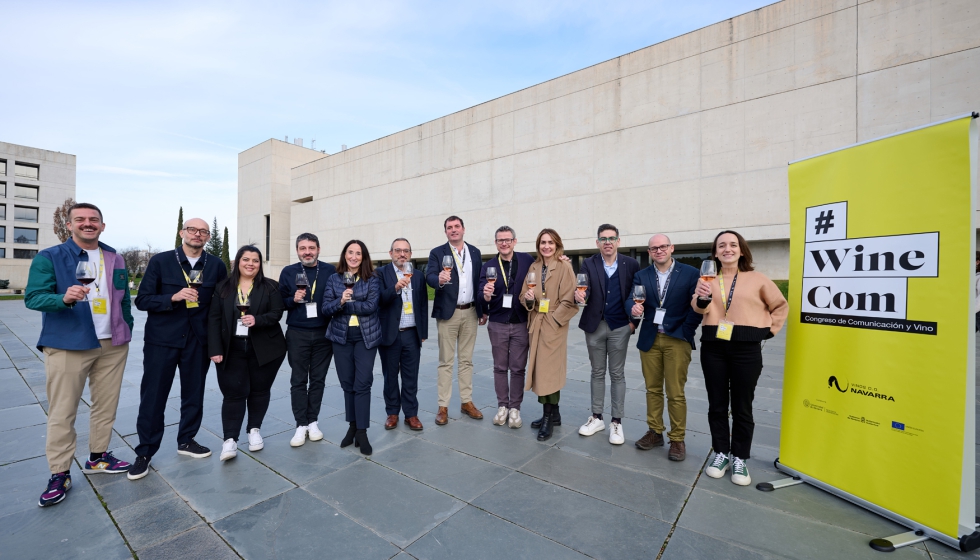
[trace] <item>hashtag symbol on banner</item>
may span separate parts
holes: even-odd
[[[833,227],[833,209],[828,211],[821,211],[821,213],[815,220],[816,224],[815,229],[817,235],[828,233],[830,228]],[[823,232],[820,232],[822,228]]]

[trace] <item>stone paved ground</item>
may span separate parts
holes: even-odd
[[[880,558],[867,544],[869,538],[900,533],[903,528],[805,484],[767,494],[700,475],[709,450],[704,384],[696,352],[688,384],[688,460],[671,464],[662,449],[641,453],[632,443],[645,432],[645,400],[637,350],[631,350],[627,364],[626,446],[610,446],[605,431],[588,439],[577,434],[577,426],[588,416],[590,369],[581,330],[570,331],[568,384],[562,391],[563,424],[548,443],[538,443],[528,425],[541,409],[530,392],[524,405],[525,428],[516,430],[491,425],[495,408],[490,351],[486,331],[481,329],[475,354],[474,399],[487,416],[482,422],[460,417],[458,397],[452,399],[449,426],[434,426],[437,348],[433,340],[424,345],[420,382],[423,432],[385,431],[380,368],[376,368],[370,436],[376,452],[370,459],[336,445],[347,429],[342,417],[343,395],[331,369],[321,419],[325,440],[294,449],[287,444],[293,430],[286,368],[279,372],[264,429],[265,449],[222,464],[216,454],[202,461],[175,455],[174,424],[178,421],[179,387],[174,383],[164,446],[153,461],[150,475],[135,483],[120,475],[82,475],[80,463],[73,466],[74,488],[64,503],[43,510],[35,504],[48,476],[44,452],[46,401],[43,364],[34,346],[40,329],[41,314],[26,310],[21,301],[2,301],[0,309],[0,469],[0,558],[351,558],[576,558],[643,559]],[[757,391],[755,453],[749,464],[754,482],[782,478],[771,466],[778,453],[784,340],[781,336],[765,344],[765,369]],[[137,312],[137,326],[125,376],[111,449],[120,457],[132,461],[142,364],[143,313]],[[220,450],[220,396],[213,372],[209,375],[204,424],[197,441]],[[890,558],[956,558],[963,555],[933,541],[893,553]],[[88,408],[85,394],[76,423],[79,462],[87,452]]]

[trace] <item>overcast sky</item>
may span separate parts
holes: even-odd
[[[592,2],[578,1],[406,2],[44,2],[3,2],[3,75],[8,78],[0,90],[0,140],[77,155],[77,200],[96,203],[104,210],[107,229],[102,239],[117,248],[135,245],[172,246],[179,205],[188,217],[217,218],[236,244],[237,153],[270,138],[298,137],[333,154],[343,145],[355,146],[769,4],[763,0]]]

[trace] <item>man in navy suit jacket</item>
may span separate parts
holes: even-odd
[[[606,428],[602,415],[604,404],[607,361],[610,380],[611,417],[609,440],[611,444],[620,445],[625,441],[621,421],[624,414],[624,404],[626,391],[625,366],[630,336],[636,326],[623,306],[632,288],[634,275],[639,269],[639,264],[635,259],[618,253],[619,242],[619,230],[613,224],[603,224],[598,227],[596,244],[601,252],[584,260],[579,272],[588,275],[589,284],[585,294],[576,290],[576,302],[587,303],[582,312],[579,327],[584,331],[591,365],[591,380],[592,414],[579,429],[579,435],[590,436]]]
[[[393,263],[380,267],[377,271],[381,286],[380,291],[379,317],[382,331],[382,340],[379,349],[384,380],[384,397],[387,416],[384,429],[394,429],[397,425],[399,412],[404,411],[405,423],[410,429],[418,431],[424,429],[418,417],[417,392],[421,345],[428,337],[428,296],[426,287],[420,275],[402,273],[412,254],[410,243],[404,237],[393,240],[389,253]],[[401,376],[401,388],[399,389],[399,372]]]
[[[692,267],[675,261],[671,256],[674,248],[667,236],[659,234],[650,238],[648,248],[652,265],[634,275],[634,284],[645,286],[646,301],[642,304],[635,303],[630,296],[625,308],[634,316],[644,315],[637,346],[640,351],[642,372],[646,383],[648,432],[634,444],[638,449],[647,450],[664,445],[663,430],[664,391],[666,391],[671,429],[668,434],[670,441],[669,460],[680,461],[685,459],[686,400],[684,391],[694,343],[694,335],[702,317],[692,309],[691,302],[699,277],[699,271]]]
[[[448,406],[452,393],[452,371],[458,347],[458,380],[461,403],[461,412],[475,419],[482,419],[483,415],[472,401],[473,352],[477,334],[477,324],[485,324],[481,308],[477,305],[475,296],[478,285],[482,259],[480,251],[463,240],[465,230],[462,219],[456,216],[451,216],[444,221],[444,229],[449,243],[434,248],[430,253],[426,273],[427,284],[435,289],[432,316],[437,320],[439,353],[438,380],[438,411],[435,421],[438,426],[448,424]],[[443,259],[450,256],[449,271],[443,269]]]
[[[485,263],[481,271],[477,300],[488,320],[487,325],[493,357],[495,390],[498,402],[498,410],[493,420],[495,426],[507,423],[512,428],[521,428],[520,409],[524,394],[525,375],[529,349],[529,339],[527,327],[528,311],[519,301],[521,289],[528,271],[535,259],[528,254],[514,251],[517,240],[513,229],[505,225],[496,230],[495,239],[498,255]],[[487,280],[487,270],[494,268],[497,277],[493,283]]]

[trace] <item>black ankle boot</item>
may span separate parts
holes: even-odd
[[[552,426],[561,426],[561,418],[559,410],[559,404],[553,404],[551,411],[551,422]]]
[[[373,450],[367,438],[366,429],[358,429],[355,433],[356,446],[360,448],[361,453],[364,455],[371,455]]]
[[[548,440],[552,436],[552,432],[553,422],[551,414],[545,414],[542,418],[537,438],[538,441],[544,441]]]
[[[343,448],[348,446],[354,443],[356,430],[355,422],[351,422],[348,430],[346,434],[340,443],[340,447]]]
[[[545,418],[550,416],[551,412],[551,405],[547,404],[543,404],[543,413],[542,417],[536,420],[531,423],[531,429],[539,429],[542,423]]]

